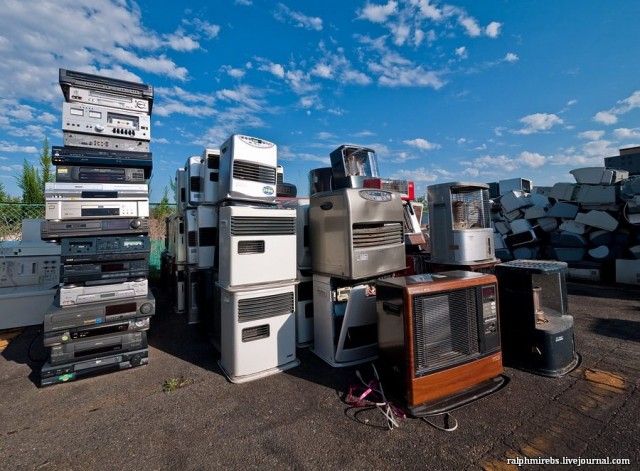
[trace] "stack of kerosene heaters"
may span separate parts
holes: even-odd
[[[190,157],[176,173],[177,215],[168,219],[168,249],[163,257],[165,270],[169,272],[165,279],[173,288],[176,312],[184,313],[188,323],[199,323],[212,334],[212,342],[220,351],[220,366],[230,381],[237,383],[253,380],[297,366],[295,321],[296,275],[296,211],[276,205],[277,165],[277,148],[275,144],[259,138],[236,134],[231,136],[220,146],[220,150],[206,149],[201,157]]]
[[[151,112],[153,101],[153,86],[67,70],[60,69],[60,85],[64,95],[62,122],[64,145],[52,147],[52,160],[56,168],[55,183],[47,183],[45,187],[46,210],[41,229],[41,239],[59,241],[61,252],[60,288],[44,319],[44,345],[49,351],[48,359],[42,368],[40,385],[45,386],[73,380],[85,376],[144,365],[148,362],[147,332],[151,317],[155,312],[155,300],[148,287],[150,241],[148,236],[149,194],[147,181],[152,171],[152,157],[149,149]]]

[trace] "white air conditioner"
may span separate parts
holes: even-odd
[[[215,251],[218,237],[217,231],[218,217],[218,208],[214,206],[199,205],[197,209],[198,243],[198,259],[197,264],[198,268],[210,268],[214,266]]]
[[[184,216],[176,216],[178,215],[172,217],[171,225],[173,226],[172,233],[174,240],[173,245],[174,252],[172,255],[175,262],[183,264],[187,262],[187,250],[186,235],[185,220]]]
[[[202,191],[202,204],[215,204],[218,200],[218,188],[220,164],[220,151],[215,149],[204,149],[202,156],[201,183],[200,187]]]
[[[188,205],[188,197],[187,193],[188,189],[187,173],[184,168],[178,168],[176,171],[175,183],[176,193],[176,211],[177,215],[182,216],[184,212]]]
[[[227,200],[239,200],[263,202],[274,202],[276,197],[277,171],[277,148],[275,144],[261,139],[242,135],[232,135],[220,148],[220,165],[218,191],[218,201]]]
[[[184,313],[188,324],[195,324],[200,322],[199,294],[200,284],[200,272],[196,267],[190,266],[186,266],[185,291],[185,311]]]
[[[297,366],[299,362],[296,357],[295,304],[295,283],[247,290],[234,290],[220,289],[220,351],[221,355],[219,364],[229,380],[234,383],[241,383],[264,377]]]
[[[313,281],[312,276],[305,276],[305,274],[299,272],[298,277],[298,283],[296,289],[296,342],[298,347],[306,347],[312,345],[314,338],[314,326]]]
[[[187,173],[188,191],[188,206],[194,207],[202,203],[201,177],[202,165],[202,158],[199,156],[193,156],[188,158],[185,164],[185,169]]]
[[[289,209],[266,208],[243,206],[224,206],[219,208],[219,284],[223,287],[228,287],[287,281],[296,280],[296,212]]]
[[[198,263],[198,230],[197,209],[187,209],[185,212],[184,222],[185,220],[186,244],[186,263],[190,265]]]
[[[174,289],[174,311],[180,314],[185,312],[186,302],[186,265],[176,263],[174,266],[175,279],[174,280],[175,284]]]

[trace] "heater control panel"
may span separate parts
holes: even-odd
[[[488,285],[481,288],[482,306],[482,321],[481,344],[483,344],[485,353],[499,347],[498,317],[497,296],[497,285]]]

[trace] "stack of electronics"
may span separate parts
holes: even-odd
[[[60,248],[59,244],[43,242],[40,238],[40,220],[34,219],[24,219],[22,227],[22,239],[18,241],[6,241],[0,242],[0,329],[5,329],[42,324],[44,316],[56,293],[60,274]]]
[[[170,278],[174,285],[176,312],[185,311],[188,322],[202,324],[211,332],[214,344],[220,351],[220,366],[230,381],[237,383],[253,380],[291,368],[299,364],[296,355],[296,251],[290,249],[296,245],[296,210],[276,206],[277,162],[277,146],[271,142],[243,135],[233,135],[216,151],[207,148],[202,157],[189,157],[184,169],[178,169],[176,179],[178,214],[168,222],[171,242],[164,266],[171,266]]]
[[[376,359],[378,349],[375,283],[380,277],[403,270],[405,266],[404,221],[403,199],[399,192],[376,188],[365,188],[365,179],[378,177],[375,152],[371,149],[350,145],[342,145],[331,153],[331,172],[310,172],[311,189],[309,215],[309,227],[311,252],[314,314],[314,345],[311,351],[333,367],[347,366]]]
[[[60,288],[44,319],[44,346],[49,349],[49,357],[41,371],[41,387],[73,380],[85,376],[144,365],[148,362],[147,330],[155,310],[155,300],[148,287],[150,241],[148,235],[149,202],[147,181],[153,168],[149,150],[150,132],[150,116],[153,100],[153,86],[60,69],[60,84],[66,100],[63,106],[63,147],[53,147],[52,159],[56,169],[56,181],[45,185],[45,219],[41,226],[41,239],[57,241],[60,247]]]

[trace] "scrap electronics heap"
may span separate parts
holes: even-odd
[[[375,362],[375,377],[385,384],[388,398],[411,415],[421,417],[447,412],[494,392],[506,384],[502,362],[536,373],[557,378],[573,370],[581,360],[575,349],[572,317],[567,313],[565,263],[520,260],[501,264],[495,253],[488,184],[463,182],[444,183],[427,187],[430,222],[428,241],[420,223],[423,205],[415,202],[413,182],[379,177],[375,150],[345,143],[330,153],[331,167],[314,169],[309,174],[309,198],[296,198],[297,187],[284,181],[284,169],[277,164],[277,145],[264,139],[234,133],[217,149],[204,149],[201,155],[188,157],[175,176],[176,212],[166,219],[166,248],[161,257],[161,285],[171,296],[174,310],[189,324],[199,324],[220,353],[219,366],[233,384],[251,381],[298,366],[297,349],[306,347],[333,368]],[[68,381],[87,375],[148,364],[147,331],[156,306],[148,282],[150,248],[148,182],[153,165],[149,148],[153,90],[151,86],[60,69],[60,84],[66,100],[63,106],[63,147],[52,147],[57,181],[45,184],[46,218],[34,232],[35,220],[24,220],[22,242],[1,245],[0,303],[15,310],[34,297],[32,316],[22,322],[43,324],[44,345],[50,354],[41,371],[41,387]],[[13,315],[3,315],[0,328],[21,324]]]

